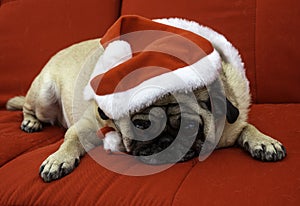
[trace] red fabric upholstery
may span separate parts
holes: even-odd
[[[60,1],[46,0],[42,1],[30,0],[24,1],[4,1],[1,3],[0,22],[0,43],[1,47],[0,54],[0,64],[1,72],[0,91],[1,95],[0,100],[0,106],[3,106],[7,98],[16,95],[25,95],[33,79],[39,72],[52,55],[60,50],[77,42],[102,36],[105,32],[115,21],[118,17],[120,6],[118,1],[104,0],[105,1],[91,0],[83,2],[79,0],[70,1],[64,0]]]
[[[300,157],[299,150],[300,94],[300,71],[298,67],[299,27],[300,1],[296,0],[283,1],[275,0],[254,1],[250,0],[210,0],[188,1],[172,0],[159,1],[121,0],[89,0],[85,1],[73,0],[47,0],[39,1],[35,0],[17,1],[3,0],[1,4],[0,11],[0,178],[0,205],[228,205],[300,205]],[[63,48],[76,42],[102,36],[108,27],[114,23],[120,14],[137,14],[152,18],[176,16],[195,20],[224,34],[239,49],[247,68],[247,75],[251,82],[251,90],[255,102],[250,113],[250,122],[267,134],[283,142],[289,154],[283,161],[275,163],[264,163],[254,160],[247,154],[238,148],[230,148],[215,151],[206,161],[200,162],[196,159],[176,165],[163,172],[153,175],[141,177],[129,177],[112,172],[99,165],[88,155],[82,158],[80,165],[74,172],[60,180],[45,184],[38,174],[39,167],[43,160],[57,149],[63,140],[64,128],[46,126],[42,132],[30,134],[25,133],[19,130],[23,113],[6,111],[4,106],[9,97],[25,94],[32,80],[51,56]],[[127,161],[135,162],[131,157],[123,162],[115,162],[123,167]],[[141,163],[136,162],[129,170],[136,170]],[[110,161],[111,156],[104,153],[105,161]],[[280,102],[286,104],[274,104]]]
[[[248,154],[237,148],[224,149],[215,151],[207,160],[200,162],[196,159],[184,163],[180,163],[163,172],[153,175],[141,177],[131,177],[117,174],[106,169],[99,165],[88,155],[82,158],[80,165],[74,172],[60,180],[45,184],[38,175],[38,170],[41,162],[49,155],[59,148],[61,141],[51,144],[26,152],[7,163],[0,169],[0,190],[1,196],[0,205],[97,205],[147,205],[224,205],[228,204],[235,205],[297,205],[300,200],[300,180],[299,176],[300,164],[299,148],[300,144],[298,137],[299,133],[300,109],[300,104],[273,105],[263,104],[253,106],[250,116],[250,122],[254,122],[260,129],[285,143],[288,153],[287,158],[283,161],[275,163],[264,163],[251,159]],[[6,117],[6,122],[11,122],[11,127],[7,133],[14,135],[18,134],[17,128],[22,117],[15,113]],[[130,169],[134,169],[141,163],[136,162]],[[103,152],[108,161],[112,157]],[[34,140],[31,145],[35,145],[38,140]],[[126,164],[126,162],[118,162],[117,164]],[[129,157],[127,161],[135,161]]]
[[[57,127],[46,127],[42,132],[29,134],[23,132],[20,128],[20,123],[22,120],[22,112],[13,112],[0,110],[1,115],[0,118],[0,142],[4,143],[0,145],[0,167],[6,163],[24,153],[35,149],[41,147],[51,144],[61,139],[62,139],[65,130]]]
[[[300,5],[299,1],[295,0],[284,2],[278,0],[274,1],[270,0],[264,1],[257,1],[256,30],[256,43],[255,47],[256,55],[256,79],[258,102],[299,102],[300,100],[299,90],[300,84],[300,69],[297,69],[299,64],[300,54],[299,50],[300,42],[298,38],[300,34],[299,9]]]

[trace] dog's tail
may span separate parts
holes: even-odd
[[[14,97],[8,100],[7,104],[6,105],[6,109],[9,110],[22,110],[23,108],[23,106],[25,102],[25,97],[23,96],[17,96],[15,97]]]

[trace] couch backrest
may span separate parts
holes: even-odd
[[[35,0],[17,1],[5,0],[0,2],[0,69],[1,73],[0,78],[0,107],[3,107],[8,98],[17,95],[25,95],[33,79],[39,72],[52,55],[64,48],[78,42],[102,36],[109,27],[117,20],[120,10],[120,0],[89,0],[85,1],[79,0],[41,0],[43,1]]]
[[[208,0],[153,0],[149,1],[133,0],[122,0],[122,14],[136,14],[151,18],[180,17],[198,21],[199,23],[210,27],[223,34],[227,37],[240,52],[245,64],[247,75],[251,83],[251,90],[254,102],[259,103],[269,103],[300,102],[300,69],[297,64],[300,59],[300,53],[297,48],[300,48],[300,25],[299,21],[300,17],[300,0],[290,0],[286,1],[278,0]]]
[[[245,63],[248,78],[250,79],[253,101],[257,103],[265,103],[300,102],[300,70],[297,63],[300,57],[298,50],[300,43],[297,39],[300,35],[299,15],[300,11],[300,1],[296,0],[265,0],[261,1],[249,0],[163,0],[153,0],[149,1],[143,0],[89,0],[85,1],[75,0],[45,0],[41,1],[35,0],[17,1],[1,0],[0,15],[0,107],[4,106],[4,102],[11,96],[25,94],[31,82],[51,56],[61,49],[74,43],[84,40],[102,36],[109,26],[122,14],[138,14],[149,18],[180,17],[195,20],[204,25],[208,26],[225,35],[239,50]]]

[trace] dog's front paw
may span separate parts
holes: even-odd
[[[242,147],[251,154],[252,157],[259,160],[264,161],[275,161],[282,160],[286,155],[286,150],[284,146],[278,141],[267,136],[263,137],[258,140],[255,138],[246,140],[242,143]]]
[[[38,119],[34,118],[29,118],[31,119],[24,119],[21,125],[21,129],[26,132],[30,133],[40,131],[42,129],[42,125],[40,121]]]
[[[252,125],[248,124],[244,129],[240,135],[240,136],[237,141],[237,142],[242,148],[250,153],[253,158],[263,161],[276,161],[281,160],[287,155],[285,147],[278,141],[262,133],[256,128]]]
[[[275,161],[282,160],[286,155],[286,150],[282,144],[278,142],[255,142],[257,143],[249,142],[245,142],[245,149],[248,150],[253,158],[264,161]]]
[[[79,157],[75,157],[71,155],[64,153],[58,151],[58,152],[55,153],[51,155],[44,161],[40,167],[40,175],[45,182],[49,182],[60,178],[63,177],[73,171],[75,167],[77,167],[79,163],[80,159]]]

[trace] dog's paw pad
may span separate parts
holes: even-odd
[[[44,161],[40,167],[39,172],[39,173],[41,177],[45,182],[49,182],[60,178],[65,176],[73,171],[75,167],[77,167],[79,163],[80,162],[79,157],[75,158],[68,158],[64,159],[55,154],[54,154],[52,155],[51,155]]]
[[[276,161],[281,160],[286,156],[286,150],[283,145],[279,142],[275,140],[274,141],[270,141],[254,142],[245,142],[244,145],[244,149],[250,152],[251,156],[256,159],[264,161],[268,161],[268,162],[272,161]]]
[[[42,125],[40,121],[36,119],[27,119],[23,120],[23,121],[21,125],[21,129],[26,132],[30,133],[40,131],[42,129]]]

